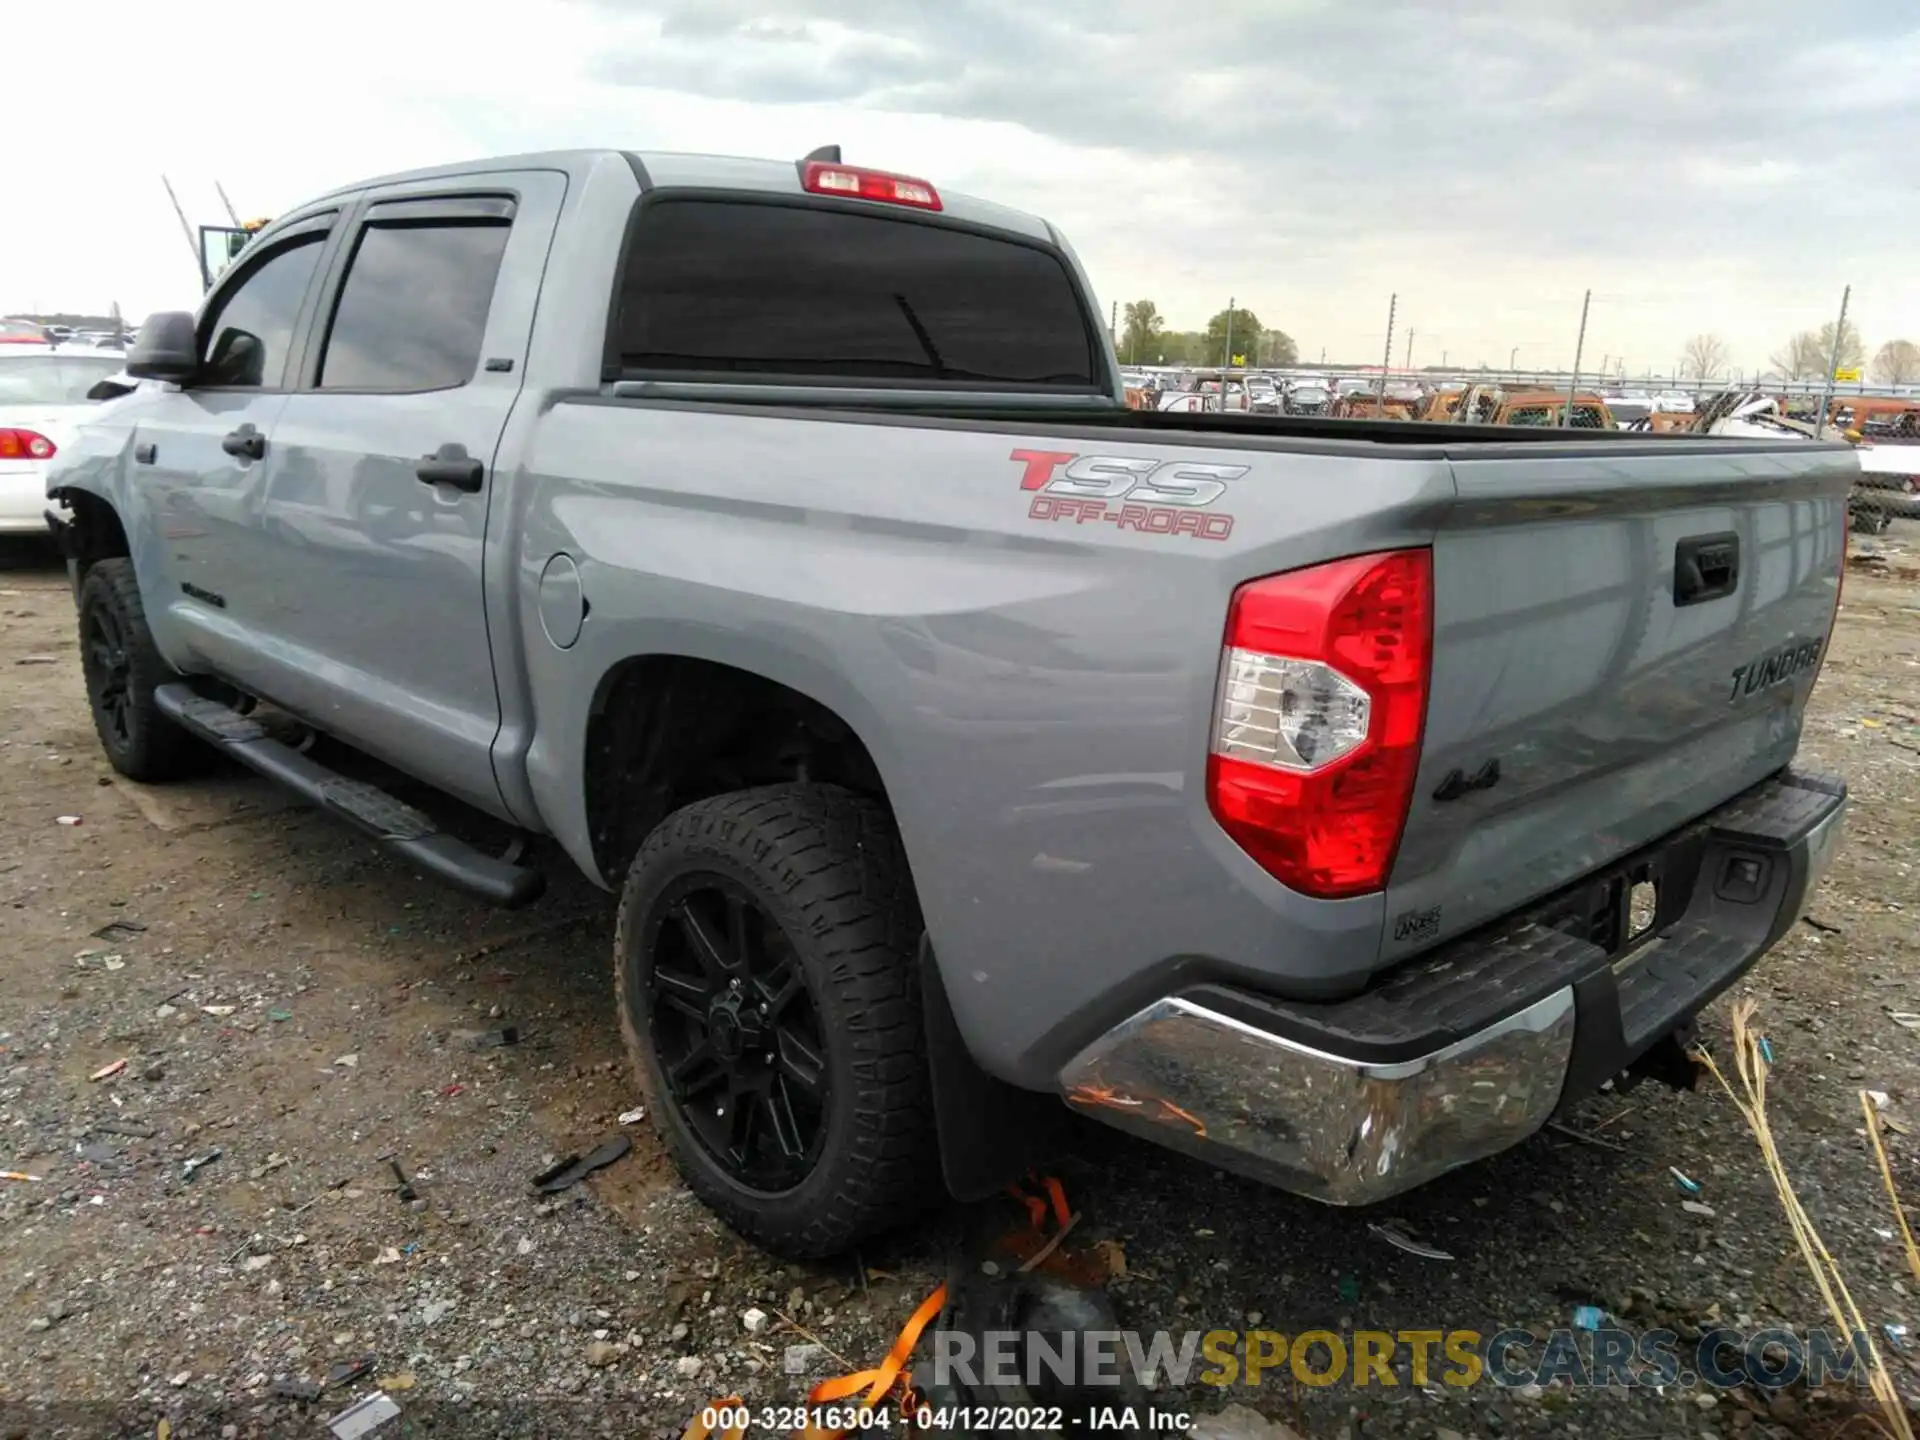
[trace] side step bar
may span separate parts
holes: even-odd
[[[160,710],[184,728],[254,770],[283,785],[316,806],[344,820],[428,874],[498,906],[515,909],[533,902],[544,892],[545,876],[540,872],[487,854],[440,829],[431,818],[370,784],[344,777],[275,739],[254,720],[213,699],[200,696],[183,683],[158,686],[154,697]]]

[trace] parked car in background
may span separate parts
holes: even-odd
[[[1695,400],[1692,394],[1676,390],[1659,392],[1653,398],[1653,410],[1663,413],[1689,414],[1695,409]]]
[[[1316,379],[1297,381],[1287,387],[1283,397],[1284,413],[1291,416],[1316,416],[1326,414],[1333,402],[1332,392],[1325,382]]]
[[[126,359],[119,354],[101,355],[46,345],[0,351],[0,534],[46,536],[49,504],[45,487],[46,466],[68,441],[76,425],[99,403],[87,395],[99,383],[122,375]]]
[[[48,332],[36,322],[19,319],[5,318],[0,320],[0,344],[22,344],[45,345],[52,344]]]

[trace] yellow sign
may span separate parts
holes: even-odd
[[[1862,370],[1857,367],[1836,369],[1834,373],[1834,382],[1839,383],[1859,383],[1862,378]]]
[[[1230,365],[1238,367],[1246,365],[1246,358],[1244,354],[1239,354],[1231,357]]]

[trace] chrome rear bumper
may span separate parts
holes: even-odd
[[[1561,929],[1568,896],[1555,896],[1504,923],[1442,947],[1390,976],[1375,991],[1335,1004],[1287,1004],[1211,985],[1158,999],[1089,1044],[1064,1068],[1059,1081],[1068,1104],[1124,1129],[1302,1195],[1345,1206],[1381,1200],[1516,1144],[1539,1129],[1561,1103],[1597,1087],[1734,982],[1792,925],[1835,854],[1845,817],[1845,788],[1839,781],[1788,773],[1748,792],[1654,848],[1576,887],[1579,914],[1591,914],[1595,886],[1620,898],[1623,925],[1630,886],[1649,875],[1670,886],[1656,932],[1622,950]]]

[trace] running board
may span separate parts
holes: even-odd
[[[428,874],[498,906],[518,909],[542,895],[546,877],[538,871],[487,854],[442,830],[430,817],[366,782],[349,779],[275,739],[253,719],[181,683],[158,686],[154,698],[161,711],[185,729],[316,806],[344,820]]]

